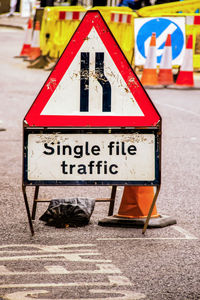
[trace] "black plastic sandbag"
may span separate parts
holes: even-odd
[[[95,200],[94,199],[82,198],[71,198],[67,199],[55,199],[51,200],[48,208],[44,214],[39,219],[47,223],[45,225],[54,226],[58,228],[63,228],[67,226],[74,227],[84,226],[88,224],[91,216],[94,209],[95,204]]]

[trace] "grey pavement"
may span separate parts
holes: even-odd
[[[174,216],[177,221],[177,225],[159,229],[148,229],[144,236],[139,228],[111,228],[98,226],[98,220],[106,216],[108,209],[108,203],[97,203],[89,225],[85,227],[61,229],[46,226],[38,220],[49,204],[45,203],[39,205],[34,226],[37,233],[33,238],[30,234],[21,188],[22,180],[22,157],[23,139],[22,120],[49,75],[45,70],[27,69],[27,62],[13,57],[20,51],[24,31],[6,28],[0,28],[0,56],[1,70],[0,74],[1,94],[1,104],[0,117],[6,130],[0,133],[0,173],[1,177],[0,188],[0,299],[12,300],[51,299],[67,299],[80,300],[89,299],[132,300],[136,299],[159,300],[200,300],[200,250],[199,246],[200,232],[199,180],[200,168],[199,160],[200,142],[200,90],[176,90],[164,89],[147,91],[162,117],[163,123],[162,152],[162,186],[157,203],[158,213]],[[110,187],[56,187],[41,187],[41,194],[44,198],[57,197],[63,197],[67,198],[75,196],[106,197],[110,194]],[[115,214],[118,210],[123,187],[118,188],[115,209]],[[33,187],[28,187],[29,199],[33,200]]]

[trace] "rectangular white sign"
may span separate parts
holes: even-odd
[[[103,134],[99,133],[83,134],[78,133],[76,134],[36,134],[28,134],[27,149],[27,179],[30,181],[117,181],[151,181],[155,180],[155,135],[151,133],[149,134],[134,133],[126,134]]]

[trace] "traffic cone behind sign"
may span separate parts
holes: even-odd
[[[172,53],[171,40],[171,36],[172,35],[168,34],[165,44],[164,51],[161,59],[160,68],[158,76],[158,80],[159,84],[166,85],[168,85],[173,84],[173,80],[172,65]]]
[[[193,69],[193,40],[192,35],[189,35],[186,47],[182,65],[181,66],[180,71],[179,73],[176,81],[176,85],[181,86],[190,87],[194,86]]]
[[[156,47],[156,33],[152,33],[150,44],[147,56],[144,67],[143,73],[141,79],[141,83],[144,85],[149,86],[158,85],[157,72],[156,63],[157,65]]]
[[[117,217],[136,218],[146,218],[148,214],[150,207],[154,197],[154,188],[150,186],[151,187],[145,186],[128,186],[124,188],[124,190],[119,210],[117,216],[116,214]],[[152,217],[159,217],[156,207],[154,207],[151,218]]]
[[[27,24],[27,28],[26,30],[24,43],[22,47],[22,49],[19,56],[16,57],[25,57],[29,56],[31,47],[32,31],[33,23],[31,18],[30,17]]]
[[[29,60],[34,60],[39,57],[41,53],[40,46],[40,22],[38,21],[36,21],[35,25],[35,29],[33,34],[33,38],[31,43],[31,47],[29,56]]]

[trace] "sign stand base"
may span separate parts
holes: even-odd
[[[147,218],[141,219],[143,218],[134,218],[134,219],[118,217],[114,215],[114,216],[104,218],[98,222],[98,225],[108,227],[115,227],[134,228],[143,228],[142,234],[143,233],[144,234],[146,230],[145,228],[144,230],[144,226],[147,221]],[[175,219],[173,217],[164,215],[160,215],[159,217],[155,218],[150,218],[150,219],[147,226],[149,228],[163,228],[167,226],[173,225],[177,223]]]
[[[33,222],[31,221],[35,220],[36,213],[37,207],[37,203],[40,202],[49,202],[52,200],[50,199],[40,199],[38,198],[39,194],[39,185],[35,186],[35,189],[33,201],[32,214],[31,214],[27,195],[26,190],[27,185],[23,185],[22,188],[23,195],[26,209],[27,213],[28,220],[30,229],[32,236],[34,235],[34,231]],[[114,209],[115,200],[117,188],[117,186],[112,186],[111,194],[110,198],[98,198],[94,200],[97,202],[110,202],[108,213],[108,216],[112,216]]]
[[[149,211],[148,214],[147,218],[133,218],[119,217],[114,215],[110,217],[107,217],[103,219],[98,222],[98,225],[102,226],[115,227],[139,228],[143,228],[142,233],[144,234],[146,231],[147,227],[150,228],[162,228],[167,226],[176,224],[176,220],[170,216],[166,216],[162,215],[156,218],[151,218],[151,215],[157,199],[160,189],[160,185],[156,188],[156,192]]]

